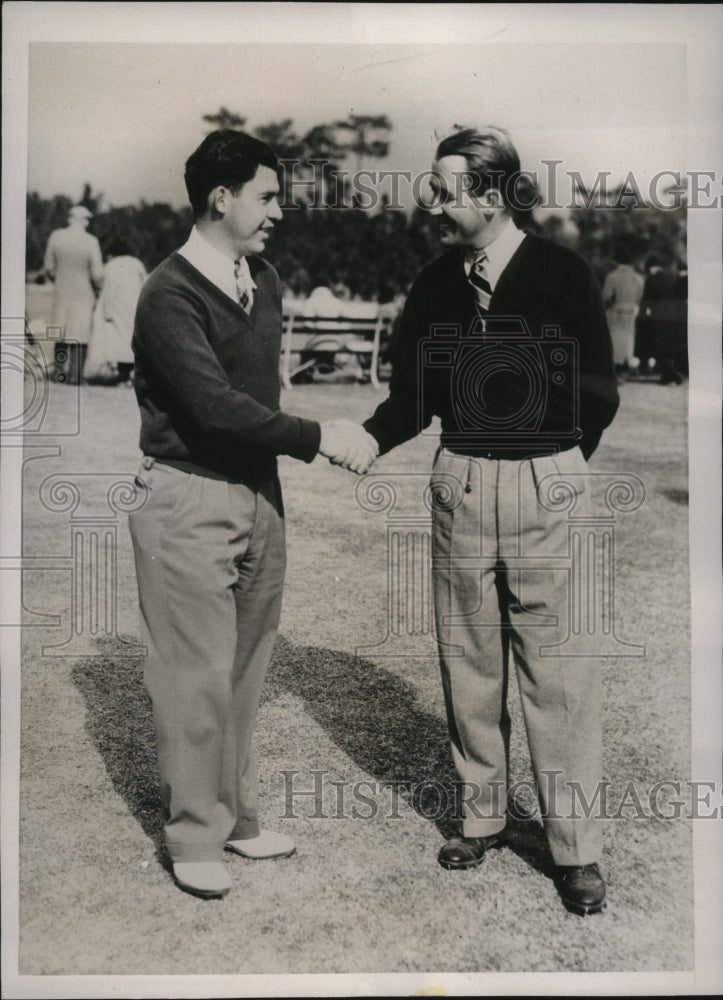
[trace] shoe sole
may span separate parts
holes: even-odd
[[[247,853],[226,843],[225,850],[250,860],[268,860],[279,859],[289,857],[296,853],[296,847],[284,852],[265,855],[256,855]]]
[[[438,858],[438,864],[446,870],[465,870],[475,868],[482,864],[485,859],[485,854],[480,859],[467,862],[452,862],[444,861]]]
[[[182,882],[177,878],[175,878],[176,885],[183,891],[198,898],[207,899],[222,898],[228,893],[229,889],[215,890],[209,890],[193,886],[187,883]]]
[[[580,916],[584,916],[598,914],[602,912],[608,904],[604,901],[599,904],[588,906],[583,905],[562,899],[563,904],[568,911]]]

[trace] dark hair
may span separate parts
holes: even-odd
[[[227,129],[215,131],[209,134],[186,162],[184,179],[193,211],[197,218],[206,212],[209,194],[220,185],[227,187],[236,195],[243,185],[254,177],[260,164],[276,171],[278,167],[277,157],[267,144],[243,132]]]
[[[465,158],[468,166],[467,172],[472,181],[470,193],[479,196],[490,190],[497,190],[517,223],[526,222],[539,198],[529,176],[521,173],[519,155],[507,131],[500,127],[491,125],[476,128],[456,126],[453,132],[440,141],[436,153],[436,159],[457,154]]]
[[[647,259],[645,265],[647,271],[654,267],[659,267],[665,270],[670,268],[673,262],[671,255],[664,250],[659,250],[650,254]]]
[[[620,264],[631,264],[634,258],[633,250],[631,246],[625,243],[619,243],[614,246],[613,255],[615,261]]]
[[[108,243],[105,249],[106,255],[114,257],[123,256],[133,256],[134,252],[127,241],[121,237],[115,237]]]

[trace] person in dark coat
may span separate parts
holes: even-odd
[[[670,259],[659,255],[651,255],[647,263],[648,275],[645,284],[641,309],[641,336],[656,360],[656,367],[660,374],[660,383],[666,385],[675,383],[679,385],[684,381],[680,366],[687,367],[687,318],[687,271],[678,271]]]

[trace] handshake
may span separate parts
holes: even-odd
[[[329,420],[321,424],[321,434],[320,453],[329,459],[332,464],[339,465],[356,473],[362,475],[369,471],[379,453],[378,442],[362,426],[347,419]]]

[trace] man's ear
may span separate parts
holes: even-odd
[[[498,189],[490,188],[485,193],[480,196],[480,201],[485,219],[488,223],[492,220],[495,214],[505,208],[504,202]]]
[[[225,215],[229,208],[231,193],[229,189],[222,184],[213,189],[209,193],[207,201],[207,210],[211,219],[217,219],[221,218]]]
[[[498,189],[490,188],[479,198],[484,208],[492,210],[499,210],[505,207],[501,194]]]

